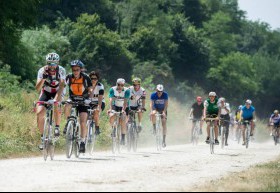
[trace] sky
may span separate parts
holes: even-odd
[[[260,20],[260,21],[268,23],[272,28],[273,29],[280,29],[280,0],[239,0],[239,5],[240,9],[246,11],[247,13],[247,19],[255,21]]]

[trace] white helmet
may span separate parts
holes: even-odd
[[[160,84],[158,85],[157,86],[157,91],[162,92],[164,91],[164,86]]]
[[[213,96],[216,97],[217,96],[215,92],[210,92],[209,95],[209,97]]]
[[[227,100],[225,98],[221,98],[220,97],[219,102],[225,102]]]
[[[241,110],[242,110],[243,106],[241,104],[238,109]]]
[[[49,62],[59,62],[60,60],[60,58],[58,54],[56,53],[49,53],[46,57],[46,61]]]
[[[117,80],[117,84],[122,84],[123,86],[126,82],[125,81],[125,79],[121,78]]]
[[[246,102],[246,104],[248,104],[252,105],[252,102],[249,98]]]

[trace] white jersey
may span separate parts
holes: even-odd
[[[123,88],[122,92],[120,92],[118,91],[116,86],[110,89],[109,98],[114,98],[114,102],[113,105],[117,107],[123,107],[124,105],[124,101],[126,98],[129,103],[130,93],[130,89],[125,87]]]
[[[229,113],[224,109],[226,108],[222,108],[221,104],[219,104],[219,108],[221,109],[221,115],[229,115]],[[225,106],[229,111],[231,111],[230,106],[230,104],[228,103],[226,103]]]
[[[65,82],[66,76],[66,71],[63,67],[59,66],[58,68],[58,72],[54,75],[47,78],[43,87],[43,90],[49,93],[57,93],[59,89],[59,85],[61,80],[64,80]],[[43,75],[45,70],[45,67],[44,67],[39,70],[37,80],[43,79]]]
[[[137,107],[143,105],[139,102],[141,102],[141,99],[145,99],[146,97],[146,93],[145,89],[141,87],[138,91],[135,91],[135,89],[132,85],[129,89],[130,89],[130,95],[131,93],[130,102],[130,107]]]
[[[93,92],[93,96],[92,101],[94,102],[98,102],[99,99],[98,99],[100,95],[103,95],[103,97],[105,93],[104,86],[104,85],[100,83],[97,83],[97,84]],[[105,102],[105,101],[104,96],[102,102],[106,103]]]

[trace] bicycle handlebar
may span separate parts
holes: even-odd
[[[60,102],[54,101],[38,101],[37,104],[42,105],[56,105],[60,104]]]

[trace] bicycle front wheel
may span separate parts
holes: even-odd
[[[71,158],[73,151],[74,135],[74,129],[75,125],[74,120],[73,122],[72,120],[68,122],[68,124],[66,136],[66,156],[69,160]]]
[[[214,152],[215,142],[214,137],[215,139],[214,135],[215,136],[214,132],[214,128],[212,126],[210,134],[210,153],[212,154],[216,153]]]
[[[224,127],[221,127],[221,131],[222,139],[221,144],[221,148],[224,149],[225,145],[225,131]]]
[[[249,127],[247,127],[246,138],[246,149],[250,148],[249,147],[249,145],[250,139],[251,131]]]
[[[87,142],[86,149],[91,157],[92,156],[93,156],[96,140],[97,137],[93,131],[95,129],[93,129],[95,126],[93,122],[89,121],[87,125],[88,131]]]
[[[49,142],[50,132],[50,120],[51,119],[47,118],[46,117],[44,127],[43,142],[44,143],[43,148],[43,157],[46,162],[49,154],[49,146],[50,140]]]

